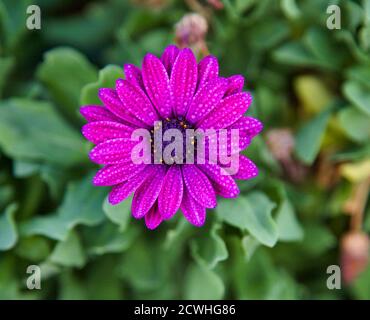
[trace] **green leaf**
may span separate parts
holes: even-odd
[[[369,291],[370,285],[370,266],[368,266],[355,280],[351,288],[355,295],[357,299],[365,300],[369,300],[370,298],[370,289]]]
[[[118,27],[120,22],[129,12],[128,8],[129,3],[121,1],[115,3],[111,1],[99,3],[91,2],[86,4],[81,11],[76,14],[70,15],[66,14],[62,16],[52,15],[47,20],[47,27],[43,31],[43,35],[48,43],[54,45],[60,43],[87,50],[93,50],[97,51],[109,42],[112,36],[113,31]],[[42,8],[46,7],[50,0],[43,4]]]
[[[166,234],[165,241],[164,239],[163,247],[167,250],[175,249],[179,247],[185,240],[186,242],[189,235],[190,234],[192,234],[193,230],[189,224],[185,219],[181,218],[177,220],[176,225],[175,227],[169,230]]]
[[[123,71],[121,67],[114,65],[108,65],[99,71],[98,81],[86,85],[82,88],[80,100],[80,104],[83,105],[95,104],[99,105],[102,103],[98,97],[98,90],[101,88],[115,88],[116,79],[123,78]]]
[[[2,90],[5,84],[9,73],[14,65],[14,59],[11,57],[0,57],[0,98],[2,95]]]
[[[124,253],[121,265],[120,266],[120,276],[130,283],[138,292],[148,291],[161,288],[165,282],[165,278],[169,271],[167,262],[169,257],[164,254],[165,252],[160,245],[162,244],[152,237],[148,242],[144,237],[140,237],[128,251]]]
[[[22,238],[17,246],[16,251],[17,255],[25,259],[37,262],[44,260],[49,256],[50,252],[50,248],[49,241],[44,238],[36,236],[30,237]]]
[[[271,19],[261,22],[255,27],[255,31],[249,35],[249,44],[256,50],[264,50],[269,49],[275,46],[285,39],[289,34],[289,28],[287,22],[283,20],[279,19]]]
[[[287,17],[293,20],[294,20],[298,19],[301,15],[302,13],[297,5],[296,1],[294,0],[282,0],[280,4],[282,10]]]
[[[349,107],[340,111],[338,115],[339,123],[348,137],[357,142],[367,142],[370,138],[370,117],[357,109],[358,108]]]
[[[331,248],[335,246],[336,242],[336,238],[329,229],[325,226],[320,225],[316,224],[307,224],[304,229],[304,237],[301,248],[305,250],[312,255],[319,255]]]
[[[345,81],[343,88],[343,92],[347,99],[356,107],[362,112],[369,116],[370,116],[370,93],[368,88],[363,85],[363,84],[356,81],[347,81],[346,83]]]
[[[84,283],[74,274],[72,270],[67,270],[59,276],[59,280],[60,286],[59,290],[59,295],[58,299],[63,300],[84,300],[88,299],[88,292],[86,287]]]
[[[62,266],[71,267],[82,267],[86,261],[86,257],[77,233],[71,230],[70,232],[65,240],[58,242],[56,246],[51,254],[49,258],[51,262]]]
[[[207,300],[222,299],[225,291],[224,285],[222,281],[218,275],[213,271],[208,268],[203,264],[197,263],[199,264],[193,263],[188,268],[185,275],[185,279],[184,298],[194,300]]]
[[[95,227],[84,228],[83,237],[83,241],[86,247],[86,252],[90,255],[103,255],[109,253],[116,253],[121,252],[129,248],[134,240],[137,234],[137,229],[131,228],[126,231],[119,230],[116,225],[108,221]]]
[[[12,185],[2,185],[4,186],[0,186],[0,208],[2,208],[6,206],[14,197],[14,189]]]
[[[4,38],[1,42],[5,41],[4,42],[5,48],[10,51],[12,51],[20,44],[28,30],[25,27],[25,22],[27,17],[26,10],[28,6],[32,4],[32,0],[20,0],[16,2],[9,0],[2,0],[0,3],[0,30],[3,34],[0,33]]]
[[[360,83],[370,89],[370,66],[366,65],[356,65],[346,70],[346,74],[349,79]]]
[[[277,62],[289,65],[296,66],[308,66],[320,64],[317,60],[301,43],[297,42],[291,42],[282,45],[277,49],[273,51],[273,57]]]
[[[121,300],[124,298],[123,294],[122,283],[117,276],[117,260],[114,256],[110,255],[106,255],[103,259],[98,259],[89,264],[89,269],[87,272],[87,278],[85,282],[85,285],[88,291],[88,298],[91,300]]]
[[[116,224],[119,225],[121,231],[122,231],[126,230],[128,225],[131,218],[131,207],[132,197],[130,197],[122,202],[116,205],[111,205],[108,201],[108,197],[105,198],[103,205],[103,210],[104,212],[111,221]]]
[[[355,33],[357,29],[362,22],[363,16],[363,10],[360,4],[351,1],[347,1],[342,4],[344,7],[346,16],[348,17],[346,20],[346,24],[348,25],[348,29],[354,33]]]
[[[252,258],[248,262],[244,258],[239,244],[235,239],[234,243],[238,251],[235,252],[234,260],[230,264],[230,271],[237,298],[245,300],[256,299],[298,299],[298,294],[297,285],[293,279],[285,272],[274,265],[272,259],[262,247],[257,249]]]
[[[100,187],[93,186],[91,180],[91,176],[88,176],[79,181],[70,183],[67,188],[67,193],[60,208],[55,213],[44,216],[35,217],[22,223],[20,227],[21,234],[26,236],[37,235],[43,235],[50,238],[58,240],[65,240],[67,237],[71,229],[80,224],[89,226],[93,226],[98,224],[104,220],[104,214],[101,206],[105,196],[105,189]]]
[[[111,255],[107,255],[102,259],[97,259],[89,264],[89,269],[87,272],[87,278],[84,284],[86,286],[88,293],[88,298],[94,300],[109,300],[116,299],[121,300],[124,298],[122,290],[122,283],[118,277],[117,270],[117,258]]]
[[[45,55],[44,61],[39,67],[37,71],[37,77],[47,88],[55,101],[62,107],[60,111],[71,119],[75,119],[79,105],[80,93],[82,88],[87,84],[96,81],[97,77],[97,69],[80,53],[72,48],[62,47],[50,50]]]
[[[357,43],[357,40],[351,32],[347,30],[342,30],[339,32],[334,34],[334,36],[337,40],[346,45],[349,49],[351,53],[356,59],[358,61],[361,63],[368,64],[370,61],[370,57],[367,52],[366,52],[359,47]]]
[[[301,128],[297,134],[295,146],[295,152],[298,157],[302,161],[307,164],[312,164],[316,157],[320,149],[321,144],[323,136],[327,126],[331,113],[331,107],[321,112],[311,120],[305,123]]]
[[[279,240],[284,241],[297,241],[303,239],[303,230],[296,218],[296,215],[293,207],[288,198],[285,198],[280,205],[277,212],[276,218],[276,222],[279,235]]]
[[[363,160],[370,157],[370,144],[368,141],[368,143],[360,147],[351,148],[342,152],[335,153],[331,158],[332,160],[337,161],[356,161]]]
[[[5,251],[11,249],[16,244],[18,237],[18,235],[16,226],[14,218],[15,211],[17,210],[17,205],[15,204],[10,204],[6,209],[4,213],[0,215],[0,251]]]
[[[370,47],[370,27],[369,25],[367,26],[363,26],[359,31],[359,36],[361,48],[367,52],[369,51]]]
[[[259,241],[266,246],[273,247],[278,239],[278,232],[276,224],[272,218],[271,213],[275,205],[267,196],[260,192],[251,192],[248,196],[235,199],[233,201],[227,200],[220,201],[216,211],[222,220],[234,226],[248,231]]]
[[[248,261],[251,259],[254,253],[259,246],[260,244],[260,242],[250,235],[245,235],[241,240],[241,245],[244,253],[247,260]]]
[[[42,162],[46,161],[62,167],[66,167],[82,163],[87,159],[84,149],[84,141],[79,133],[71,129],[57,113],[50,103],[25,99],[14,98],[0,103],[0,145],[5,153],[9,156],[21,160],[33,160]]]
[[[39,298],[35,292],[31,293],[30,290],[26,290],[29,292],[21,291],[21,285],[19,276],[16,272],[17,266],[17,261],[13,256],[6,254],[7,255],[1,254],[0,265],[0,300],[14,300],[31,299],[35,299]],[[35,291],[40,291],[38,290],[32,290]]]
[[[219,224],[214,224],[211,229],[210,234],[204,234],[192,241],[191,246],[193,254],[195,254],[201,258],[205,263],[208,268],[213,268],[221,261],[225,261],[228,257],[228,252],[224,240],[218,235],[218,231],[221,228]]]
[[[367,232],[370,232],[370,208],[369,208],[366,213],[365,215],[364,228]]]
[[[324,66],[334,69],[340,67],[344,57],[343,52],[334,41],[332,35],[321,28],[317,27],[311,27],[305,34],[303,41],[305,45],[310,51],[315,58]]]

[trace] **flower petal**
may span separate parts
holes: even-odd
[[[135,218],[138,219],[142,218],[150,209],[153,205],[157,199],[161,189],[166,171],[165,166],[161,165],[155,165],[156,172],[152,175],[147,178],[135,192],[132,203],[132,213]]]
[[[88,106],[83,106],[80,108],[80,112],[88,122],[99,121],[114,121],[119,122],[122,120],[121,119],[117,117],[106,108],[102,106],[92,105],[86,105]]]
[[[239,155],[239,168],[237,173],[231,176],[235,179],[245,180],[253,178],[257,176],[258,174],[258,169],[257,167],[250,159],[243,155]],[[225,170],[228,171],[228,167],[224,167]]]
[[[141,121],[151,126],[153,125],[155,121],[159,119],[157,114],[154,108],[148,98],[142,90],[138,87],[133,85],[126,80],[118,79],[116,82],[116,89],[119,97],[125,109],[135,116]]]
[[[180,206],[182,200],[183,190],[183,183],[181,169],[178,165],[172,165],[167,172],[163,183],[161,191],[158,198],[158,207],[160,213],[164,219],[168,219],[172,217],[176,213]]]
[[[213,79],[217,78],[219,73],[219,67],[217,58],[213,56],[210,55],[205,57],[199,62],[198,67],[198,91],[202,88],[204,84]]]
[[[108,197],[109,202],[113,205],[117,204],[124,200],[140,186],[146,178],[156,172],[153,165],[147,165],[144,170],[139,172],[139,173],[132,177],[128,180],[122,183],[118,184],[114,186],[109,194],[109,199]]]
[[[244,85],[244,77],[240,75],[235,75],[228,78],[227,77],[228,83],[228,87],[226,91],[225,96],[227,96],[232,95],[237,93],[242,92]]]
[[[163,220],[163,219],[157,207],[157,205],[153,205],[151,209],[149,211],[145,216],[145,223],[148,229],[153,230],[157,228]]]
[[[157,57],[152,54],[147,54],[143,60],[142,73],[145,89],[151,101],[156,108],[160,115],[164,118],[170,117],[172,113],[172,107],[171,94],[169,82],[169,78],[166,70],[161,61]]]
[[[97,186],[108,186],[115,185],[122,182],[127,180],[136,175],[144,169],[145,169],[146,165],[142,164],[138,165],[131,163],[121,163],[123,164],[108,165],[99,170],[96,174],[93,179],[93,184]]]
[[[87,124],[82,127],[82,133],[86,139],[96,144],[103,142],[107,140],[118,138],[130,138],[133,130],[133,128],[123,124],[117,122],[109,121],[98,121],[92,122]]]
[[[225,128],[229,126],[235,122],[242,117],[247,110],[252,101],[252,96],[248,93],[238,93],[234,95],[229,96],[222,100],[214,110],[214,111],[201,121],[198,128],[205,129],[209,128],[218,129]]]
[[[224,155],[230,155],[238,153],[248,147],[251,141],[251,137],[249,135],[246,130],[242,130],[235,128],[231,129],[229,127],[226,131],[221,132],[220,130],[217,131],[218,147],[218,154],[223,156]],[[233,140],[234,134],[238,134],[238,142]],[[208,153],[208,144],[206,144],[207,151]],[[232,130],[236,130],[236,132],[232,132]]]
[[[190,164],[186,164],[182,166],[182,171],[185,184],[187,189],[192,197],[201,205],[208,208],[214,208],[217,204],[215,192],[209,180],[205,174],[194,165]]]
[[[186,49],[181,50],[175,61],[172,71],[170,81],[170,85],[173,98],[174,112],[177,116],[181,116],[185,115],[195,91],[197,83],[197,65],[195,56],[189,48],[184,48]]]
[[[254,137],[262,131],[263,127],[263,125],[259,120],[252,117],[242,117],[228,128],[233,129],[238,129],[244,132],[252,138]]]
[[[139,142],[131,141],[130,139],[122,138],[118,138],[116,139],[108,140],[99,144],[92,149],[89,154],[90,159],[94,162],[100,164],[114,164],[126,162],[131,162],[131,149]]]
[[[141,71],[138,67],[132,64],[125,64],[124,67],[124,72],[126,79],[127,80],[132,84],[138,86],[142,88],[144,88],[143,83]]]
[[[206,216],[206,211],[205,207],[201,206],[198,202],[194,200],[186,189],[185,187],[181,206],[180,207],[186,219],[193,225],[199,227],[203,226],[205,222]]]
[[[221,100],[225,93],[228,83],[226,79],[222,78],[217,78],[210,81],[201,88],[194,97],[186,115],[187,120],[192,123],[196,123],[202,119],[212,111],[218,104]]]
[[[233,198],[237,197],[240,192],[238,187],[236,183],[232,177],[221,167],[215,164],[202,164],[197,166],[206,174],[208,178],[210,178],[213,185],[215,189],[216,193],[223,197],[228,198]]]
[[[116,92],[114,89],[106,88],[103,88],[99,89],[99,94],[98,94],[100,99],[109,110],[114,114],[125,121],[136,126],[141,127],[143,126],[143,123],[140,121],[127,110],[125,109]]]
[[[180,51],[175,45],[170,45],[166,47],[161,57],[161,60],[167,71],[169,76],[171,75],[171,72],[175,61]]]

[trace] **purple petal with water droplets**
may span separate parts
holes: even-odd
[[[198,166],[207,176],[211,181],[214,188],[217,194],[223,197],[228,198],[234,198],[238,196],[240,192],[238,186],[234,180],[223,168],[218,165],[214,164],[202,164]]]
[[[126,162],[131,162],[131,149],[139,142],[132,141],[126,138],[118,138],[116,139],[108,140],[99,144],[92,149],[89,154],[90,159],[94,162],[100,164],[114,164]]]
[[[161,189],[166,171],[165,166],[163,165],[155,165],[156,172],[152,175],[147,178],[135,192],[132,203],[132,213],[135,218],[138,219],[142,218],[150,209],[153,205],[157,199]]]
[[[258,169],[257,167],[250,159],[243,155],[239,155],[239,168],[237,173],[231,176],[235,179],[245,180],[253,178],[257,176],[258,174]],[[224,167],[225,170],[228,171],[228,167]]]
[[[156,109],[163,118],[167,118],[171,116],[172,112],[172,104],[170,87],[169,82],[169,78],[166,70],[161,61],[155,56],[151,54],[147,54],[143,61],[142,72],[143,80],[146,92]]]
[[[182,200],[183,190],[183,183],[181,170],[180,166],[176,165],[172,165],[168,170],[164,179],[161,191],[158,198],[158,205],[159,211],[164,219],[168,219],[172,217],[176,213],[180,206]]]
[[[263,127],[263,125],[259,120],[252,117],[242,117],[228,128],[233,129],[238,129],[244,132],[252,138],[254,137],[262,131]]]
[[[186,164],[182,166],[182,171],[185,185],[191,196],[201,205],[208,208],[214,208],[217,204],[215,192],[209,180],[205,174],[194,165]]]
[[[219,131],[218,132],[218,149],[219,155],[230,155],[238,153],[248,147],[251,141],[251,138],[245,130],[233,129],[237,131],[233,133],[231,128],[227,129],[226,134]],[[239,136],[238,142],[237,143],[234,139],[234,142],[232,138],[235,133]]]
[[[142,127],[144,123],[140,121],[133,115],[127,110],[124,107],[115,90],[114,89],[106,88],[102,88],[100,89],[99,90],[99,94],[98,94],[100,99],[109,110],[114,114],[125,121],[138,127]]]
[[[130,138],[133,130],[133,128],[117,122],[109,121],[98,121],[92,122],[87,124],[82,127],[82,133],[86,139],[96,144],[109,140],[117,138]]]
[[[175,45],[170,45],[166,47],[161,57],[161,60],[167,71],[168,75],[171,75],[171,72],[175,61],[180,51]]]
[[[184,189],[182,203],[180,207],[186,219],[193,225],[199,227],[203,226],[205,222],[206,216],[206,211],[205,207],[201,206],[198,202],[194,200],[186,189],[185,187]]]
[[[140,186],[147,177],[155,173],[156,172],[154,169],[153,165],[147,165],[144,170],[134,176],[128,180],[122,183],[118,184],[114,186],[109,194],[109,202],[113,205],[117,204],[124,200]]]
[[[138,165],[131,163],[124,163],[122,164],[108,165],[99,170],[96,174],[93,179],[93,184],[97,186],[110,186],[115,185],[127,180],[136,175],[140,172],[145,169],[146,165],[140,164],[142,165]]]
[[[219,71],[219,67],[218,62],[216,57],[210,55],[205,57],[199,62],[198,67],[198,92],[201,87],[209,81],[214,79],[218,77]]]
[[[172,71],[170,81],[170,86],[173,98],[174,113],[178,116],[184,116],[194,95],[197,83],[197,66],[196,59],[194,55],[190,49],[186,48],[181,50],[175,61]]]
[[[124,72],[126,80],[128,80],[131,84],[144,88],[143,83],[141,71],[138,67],[132,64],[125,64],[124,67]]]
[[[102,106],[92,105],[86,105],[88,106],[83,106],[80,108],[80,112],[88,122],[101,121],[112,121],[121,122],[121,119],[117,117],[106,108]]]
[[[141,121],[151,126],[153,125],[155,121],[159,120],[158,116],[153,106],[144,92],[138,87],[133,85],[126,80],[118,79],[116,82],[116,89],[119,97],[125,109],[135,116]]]
[[[233,95],[242,91],[244,86],[244,77],[240,75],[235,75],[228,78],[227,77],[228,83],[228,87],[226,91],[225,96]]]
[[[242,117],[245,112],[246,112],[252,101],[252,96],[248,93],[239,93],[227,97],[220,102],[211,114],[210,114],[199,123],[198,128],[205,129],[209,128],[218,129],[225,128],[229,126],[235,122]]]
[[[153,205],[153,206],[145,216],[145,223],[148,229],[153,230],[157,228],[163,220],[163,219],[157,207],[157,205]]]
[[[226,79],[222,78],[218,78],[210,81],[200,89],[194,97],[186,115],[187,120],[192,123],[195,123],[199,121],[209,114],[218,104],[221,100],[226,90],[228,83]]]

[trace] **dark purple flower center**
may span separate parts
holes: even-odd
[[[186,147],[187,142],[186,133],[186,129],[194,129],[193,125],[186,121],[184,117],[179,116],[175,118],[169,118],[162,120],[162,137],[164,137],[167,131],[171,129],[175,129],[182,134],[183,154],[183,162],[185,163],[186,156],[186,152],[189,152]],[[155,126],[151,131],[152,143],[152,156],[154,159],[154,153],[157,152],[156,147],[154,144],[155,138],[154,140],[154,135],[157,130],[161,129]],[[175,138],[173,136],[171,141],[166,141],[162,138],[162,156],[166,147],[170,144],[174,142]],[[173,151],[172,156],[175,157],[175,151]],[[194,144],[194,150],[196,150],[196,146]]]

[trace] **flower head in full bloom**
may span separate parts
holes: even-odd
[[[111,204],[118,204],[133,193],[132,206],[132,215],[138,219],[144,218],[148,229],[154,229],[164,220],[171,219],[179,209],[188,221],[195,226],[202,226],[206,220],[206,208],[215,208],[217,204],[216,196],[236,198],[240,192],[234,179],[251,179],[259,173],[255,164],[245,156],[239,153],[249,145],[252,138],[262,130],[262,124],[256,119],[244,115],[252,101],[251,95],[243,91],[244,79],[240,74],[226,78],[219,76],[218,60],[212,56],[206,56],[198,64],[192,51],[188,48],[180,50],[175,45],[169,45],[160,58],[149,53],[144,57],[141,69],[131,64],[125,64],[124,69],[125,79],[118,79],[115,88],[101,88],[98,95],[104,106],[89,105],[81,107],[81,113],[88,122],[82,129],[83,135],[96,145],[89,154],[91,160],[103,166],[96,174],[93,180],[95,186],[112,186],[108,199]],[[133,152],[139,143],[132,135],[140,129],[148,132],[147,161],[137,162]],[[164,158],[173,140],[165,140],[165,135],[174,130],[182,141],[178,147],[168,153],[170,160]],[[158,132],[163,139],[159,144],[155,143]],[[189,137],[187,133],[191,130],[197,134]],[[187,155],[193,155],[193,161],[188,161]],[[216,156],[212,157],[211,150],[216,150]],[[207,137],[203,141],[196,138]],[[205,155],[202,162],[201,154]]]

